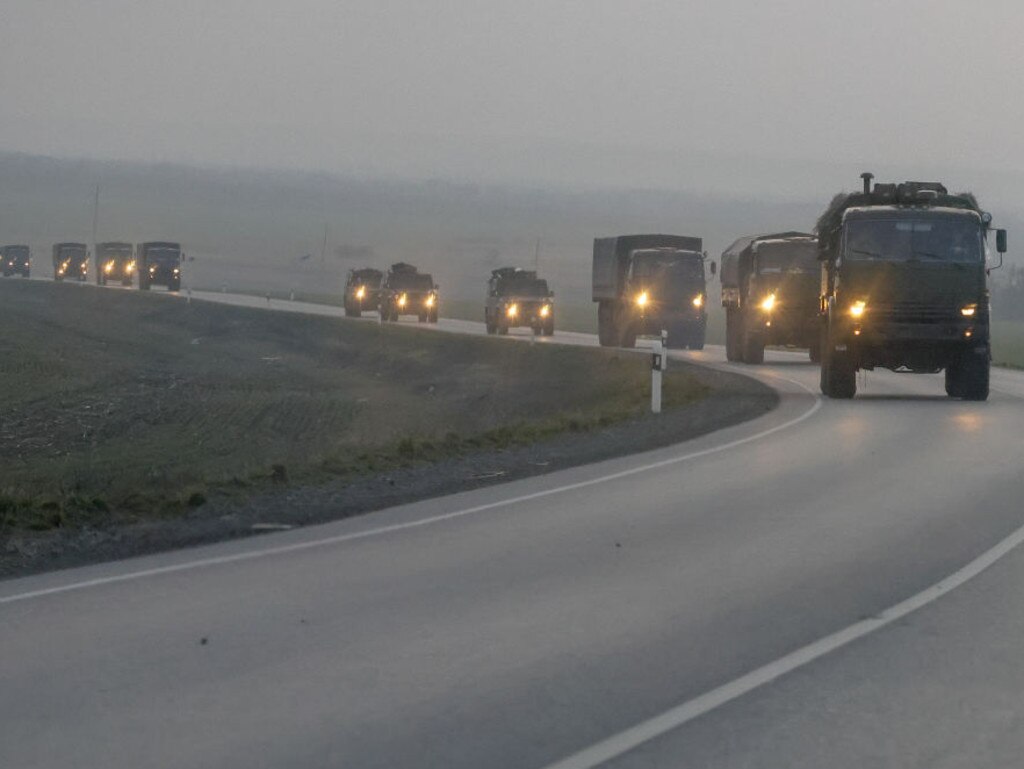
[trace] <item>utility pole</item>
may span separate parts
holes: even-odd
[[[96,250],[98,225],[98,207],[99,201],[100,185],[96,183],[94,197],[93,217],[92,226],[92,236],[91,245],[94,258]]]
[[[321,268],[323,269],[325,265],[326,252],[328,239],[328,225],[329,224],[325,223],[324,232],[321,255]]]
[[[539,235],[536,239],[535,250],[535,270],[539,270],[539,263],[540,241]]]

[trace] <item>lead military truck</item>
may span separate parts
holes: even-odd
[[[437,323],[439,307],[438,287],[429,273],[420,273],[414,265],[399,262],[392,265],[382,283],[380,295],[380,312],[382,321],[398,321],[402,315],[415,315],[420,322]]]
[[[821,391],[830,398],[852,398],[856,392],[856,371],[880,367],[899,372],[944,374],[947,395],[970,400],[986,400],[989,393],[990,351],[990,313],[986,263],[991,220],[971,193],[950,194],[945,186],[936,182],[906,182],[898,184],[871,184],[872,174],[864,173],[862,192],[837,195],[818,220],[819,256],[823,263],[822,292],[820,303]],[[996,249],[1001,257],[1006,250],[1006,230],[995,230]]]
[[[662,330],[668,331],[668,347],[698,349],[704,346],[707,321],[705,259],[701,238],[660,234],[642,234],[595,239],[593,248],[592,299],[598,303],[598,321],[599,341],[602,346],[634,347],[638,335],[660,335]],[[712,262],[709,269],[714,275],[716,266]]]
[[[381,286],[384,275],[380,270],[372,268],[349,269],[344,294],[344,310],[346,317],[360,317],[363,311],[380,311],[380,304]]]
[[[181,284],[181,265],[183,256],[180,244],[175,242],[150,241],[137,245],[136,253],[139,290],[148,290],[154,285],[165,285],[169,291],[179,291]]]
[[[808,348],[811,361],[818,361],[820,348],[818,324],[821,268],[819,263],[817,239],[812,235],[796,231],[739,238],[721,256],[722,305],[726,310],[726,354],[728,360],[759,364],[763,362],[765,345],[781,345]]]

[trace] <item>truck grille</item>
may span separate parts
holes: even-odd
[[[939,306],[927,303],[911,302],[903,302],[890,305],[876,306],[869,306],[869,317],[876,322],[907,324],[932,324],[962,320],[958,306],[943,305]]]

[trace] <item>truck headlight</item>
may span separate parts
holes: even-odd
[[[429,308],[433,307],[435,302],[435,298],[433,294],[428,295],[425,301],[425,306]]]
[[[398,298],[397,302],[399,306],[404,308],[407,303],[407,295],[403,292]]]
[[[637,296],[635,300],[638,307],[643,308],[648,304],[649,300],[649,296],[647,291],[641,291]]]
[[[546,318],[550,315],[551,309],[550,305],[543,305],[540,311],[540,315],[542,318]]]
[[[359,286],[355,293],[356,298],[361,300],[365,298],[365,286]]]
[[[107,273],[111,273],[115,266],[115,262],[111,261],[105,264],[104,271]]]
[[[976,314],[977,308],[977,304],[971,304],[966,306],[962,307],[960,311],[962,316],[967,317],[972,317]]]
[[[506,309],[506,313],[507,317],[511,318],[515,317],[518,313],[518,304],[510,304]]]
[[[136,265],[135,261],[132,261],[127,264],[126,268],[126,272],[129,273],[133,272],[136,266]]]
[[[776,304],[776,295],[773,293],[765,297],[760,304],[760,309],[766,312],[771,312],[774,308]]]
[[[853,303],[850,307],[849,312],[852,317],[860,319],[866,310],[866,301],[860,300]]]
[[[702,308],[704,301],[703,295],[697,294],[692,301],[692,305],[696,308]]]

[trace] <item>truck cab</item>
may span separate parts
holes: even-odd
[[[111,280],[119,281],[125,286],[131,286],[136,267],[134,247],[131,243],[123,242],[105,242],[96,245],[97,285],[105,285]]]
[[[821,330],[821,392],[833,398],[851,398],[856,392],[856,371],[881,367],[901,373],[944,373],[947,395],[970,400],[985,400],[989,394],[990,346],[990,314],[986,257],[991,218],[970,194],[950,195],[942,184],[914,182],[870,186],[870,175],[866,175],[864,192],[832,205],[818,224],[826,236],[821,256],[824,265],[820,306]],[[996,230],[997,250],[1002,254],[1006,246],[1006,231]]]
[[[181,284],[181,267],[183,259],[181,244],[174,242],[151,241],[139,244],[136,250],[137,270],[140,290],[148,290],[154,285],[165,285],[169,291],[179,291]]]
[[[530,327],[536,335],[553,336],[555,327],[554,320],[553,293],[549,288],[546,280],[539,278],[536,271],[510,267],[493,270],[489,281],[484,313],[487,334],[507,334],[511,327]]]
[[[402,315],[415,315],[420,322],[438,323],[439,299],[438,288],[430,274],[420,273],[415,266],[404,263],[397,263],[392,265],[382,283],[380,295],[380,309],[382,321],[398,321]]]
[[[384,275],[382,271],[374,268],[349,269],[346,281],[344,296],[344,309],[346,317],[360,317],[363,311],[380,311],[380,305],[381,287]]]
[[[756,364],[763,363],[765,345],[791,346],[808,348],[811,361],[817,361],[820,346],[818,342],[818,313],[821,272],[816,238],[808,233],[786,232],[740,238],[722,254],[722,304],[726,311],[726,352],[728,360]]]
[[[76,279],[84,282],[87,278],[89,260],[89,252],[86,243],[65,242],[53,245],[53,260],[54,280],[59,282],[68,279]]]
[[[9,277],[15,274],[19,274],[26,278],[30,277],[31,256],[29,245],[7,245],[0,248],[0,265],[4,277]]]

